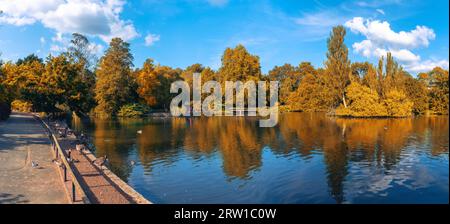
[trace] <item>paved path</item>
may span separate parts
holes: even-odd
[[[79,152],[75,150],[75,142],[76,140],[74,136],[68,136],[66,139],[58,138],[59,145],[68,153],[69,148],[73,148],[72,154],[72,158],[78,162],[73,163],[75,170],[75,174],[79,177],[81,177],[80,183],[86,191],[86,193],[91,201],[91,203],[98,204],[131,204],[135,202],[105,175],[103,171],[93,164],[91,160],[88,159],[86,155]]]
[[[7,121],[0,122],[0,204],[5,203],[47,203],[52,204],[69,203],[61,178],[56,166],[52,161],[52,154],[50,146],[50,142],[43,128],[39,122],[34,119],[32,115],[26,114],[13,113]],[[39,164],[37,168],[31,168],[31,161],[35,161]]]

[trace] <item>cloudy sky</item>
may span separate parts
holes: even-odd
[[[390,51],[406,70],[414,74],[418,72],[431,70],[435,66],[449,67],[449,4],[447,0],[429,1],[407,0],[386,0],[327,1],[323,0],[307,1],[286,0],[282,1],[254,0],[140,0],[131,1],[110,0],[0,0],[0,50],[2,60],[14,60],[32,53],[45,58],[49,53],[56,54],[67,47],[71,33],[78,32],[87,35],[92,43],[91,49],[101,55],[107,47],[111,37],[120,37],[131,43],[135,66],[141,67],[146,58],[152,58],[160,64],[183,68],[194,63],[201,63],[216,69],[220,66],[220,57],[224,49],[240,43],[245,45],[251,53],[260,55],[262,69],[265,73],[276,65],[287,63],[296,65],[303,61],[310,61],[316,66],[323,66],[326,49],[326,40],[332,27],[342,23],[347,29],[346,43],[349,48],[351,61],[377,61],[378,57]]]

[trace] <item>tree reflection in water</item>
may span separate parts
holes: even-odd
[[[334,118],[318,113],[288,113],[280,116],[279,124],[273,128],[258,128],[258,118],[243,117],[181,118],[159,119],[96,120],[86,125],[74,119],[72,123],[75,129],[83,130],[93,136],[97,156],[107,154],[110,159],[113,171],[127,181],[134,168],[129,165],[131,160],[137,160],[147,176],[151,175],[154,166],[170,166],[179,161],[181,155],[189,157],[195,161],[203,158],[220,157],[223,173],[230,181],[237,179],[245,181],[253,178],[252,174],[263,168],[263,151],[268,148],[275,156],[286,157],[297,155],[301,160],[308,161],[318,156],[322,159],[330,196],[338,203],[345,202],[346,191],[351,190],[373,192],[387,190],[380,186],[388,180],[401,179],[402,175],[413,175],[403,173],[393,172],[402,160],[407,162],[419,153],[424,153],[432,157],[443,157],[448,169],[448,117],[442,116],[399,119],[352,119]],[[137,130],[142,130],[142,134],[137,134]],[[360,177],[351,173],[360,173]],[[409,180],[416,178],[408,176]],[[448,174],[446,182],[448,188]],[[390,182],[387,187],[392,187]]]

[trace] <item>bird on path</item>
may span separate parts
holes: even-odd
[[[94,160],[93,163],[94,163],[99,166],[101,167],[108,163],[109,161],[107,156],[106,155],[104,156]]]
[[[37,168],[39,165],[37,162],[33,161],[31,161],[31,164],[32,168]]]

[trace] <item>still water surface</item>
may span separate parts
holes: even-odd
[[[449,125],[447,116],[421,117],[402,119],[352,119],[332,118],[320,113],[287,113],[280,116],[279,124],[274,128],[258,128],[258,118],[233,117],[195,118],[191,120],[183,118],[167,118],[112,120],[93,120],[89,122],[72,121],[73,128],[91,136],[97,156],[108,155],[112,170],[147,198],[155,203],[449,203]]]

